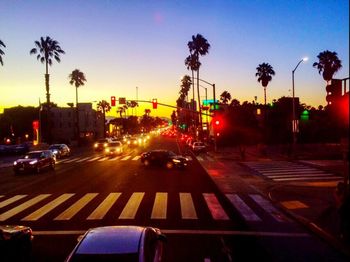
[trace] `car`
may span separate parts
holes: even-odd
[[[174,167],[179,167],[183,168],[187,166],[189,160],[185,157],[180,155],[176,155],[174,152],[166,150],[159,149],[157,150],[152,150],[141,154],[141,163],[143,163],[146,167],[152,165],[166,166],[169,170],[170,169]]]
[[[191,147],[193,151],[193,152],[197,153],[201,152],[205,152],[206,150],[206,145],[202,142],[201,142],[195,141],[197,142],[193,142]]]
[[[109,141],[107,140],[109,139],[104,139],[106,138],[97,140],[95,144],[94,143],[94,147],[95,151],[102,151],[106,148],[104,147],[107,147]]]
[[[112,156],[118,154],[122,154],[123,152],[123,146],[121,142],[119,141],[111,141],[113,142],[109,142],[105,148],[105,154],[108,156]]]
[[[79,237],[79,241],[73,250],[66,259],[66,262],[87,261],[160,261],[158,262],[164,261],[164,251],[166,238],[159,229],[151,227],[131,226],[106,226],[89,229],[83,236]]]
[[[1,261],[31,261],[31,256],[33,235],[32,230],[30,227],[19,225],[0,225],[0,243]]]
[[[51,144],[48,149],[56,156],[56,159],[59,159],[63,157],[67,157],[70,156],[71,152],[70,148],[65,144]]]
[[[136,147],[138,146],[140,141],[139,140],[137,137],[129,137],[131,138],[127,141],[127,145],[130,147]]]
[[[37,173],[40,173],[42,169],[49,168],[53,170],[55,169],[55,167],[56,159],[53,153],[49,150],[40,150],[36,151],[31,151],[24,155],[24,157],[14,161],[13,165],[13,169],[16,175],[17,174],[21,172],[32,171],[33,171]]]

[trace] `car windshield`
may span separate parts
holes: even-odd
[[[131,253],[127,254],[75,254],[72,259],[71,262],[97,262],[95,261],[102,262],[116,262],[114,261],[123,262],[137,262],[139,257],[138,258],[138,253]]]
[[[51,149],[60,149],[61,147],[61,145],[52,145],[48,148]]]
[[[27,154],[23,157],[26,159],[39,158],[40,158],[40,157],[42,154],[42,152],[32,152]]]

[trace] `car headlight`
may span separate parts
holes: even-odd
[[[108,144],[106,143],[104,143],[104,147],[107,147]]]
[[[130,143],[130,141],[127,141],[128,146]]]
[[[106,152],[108,152],[106,153],[110,152],[110,149],[106,148],[105,151]]]
[[[137,141],[134,141],[134,144],[137,144]]]
[[[119,148],[117,148],[117,152],[120,152],[121,149]]]
[[[13,161],[15,162],[12,164],[17,165],[17,161]]]
[[[33,165],[37,163],[39,161],[36,160],[34,160],[28,163],[31,165]]]
[[[95,142],[94,147],[97,148],[98,146],[97,142],[96,144]]]
[[[173,159],[173,162],[176,163],[180,163],[181,161],[177,159]]]

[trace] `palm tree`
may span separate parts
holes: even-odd
[[[105,100],[101,100],[103,101],[99,101],[97,105],[97,110],[101,112],[102,112],[103,116],[104,138],[106,135],[106,118],[105,114],[110,111],[111,107],[107,101]]]
[[[270,64],[266,63],[262,63],[256,68],[257,72],[254,76],[258,77],[258,82],[261,82],[263,87],[264,87],[264,103],[266,106],[266,88],[268,84],[272,79],[272,76],[275,75],[275,72]]]
[[[53,61],[52,60],[53,57],[57,62],[60,62],[60,54],[65,54],[65,53],[61,48],[56,40],[51,39],[50,37],[46,36],[46,38],[41,37],[39,41],[35,41],[36,48],[31,49],[30,54],[37,54],[38,52],[37,58],[41,63],[45,63],[46,68],[45,79],[46,91],[47,105],[50,105],[49,80],[49,76],[48,69],[49,64],[51,66]]]
[[[228,91],[224,91],[220,96],[220,100],[221,100],[223,104],[227,104],[231,99],[231,95]]]
[[[320,75],[322,71],[322,73],[323,79],[328,82],[332,79],[334,74],[342,68],[341,59],[340,61],[336,52],[332,52],[328,50],[321,52],[317,57],[319,60],[319,62],[314,62],[313,67],[317,68],[319,72]]]
[[[181,87],[180,94],[183,94],[187,99],[188,93],[189,92],[192,82],[190,76],[186,75],[181,79]]]
[[[78,87],[83,86],[85,81],[87,81],[83,72],[82,73],[79,69],[75,69],[69,76],[70,80],[69,82],[72,86],[74,83],[76,90],[76,125],[77,135],[77,139],[79,139],[80,135],[79,117],[78,100]]]
[[[185,65],[186,65],[188,70],[191,70],[192,76],[192,86],[193,96],[192,98],[194,102],[195,100],[194,77],[194,71],[197,71],[201,65],[201,63],[197,60],[193,54],[190,54],[185,60]],[[194,110],[194,106],[192,109]]]
[[[202,131],[202,125],[201,106],[199,90],[199,69],[201,65],[199,61],[199,56],[203,56],[207,54],[208,54],[210,46],[209,42],[200,34],[195,35],[197,36],[192,35],[192,41],[188,41],[188,47],[191,55],[193,55],[192,59],[194,59],[195,63],[198,67],[196,71],[197,71],[197,89],[198,101],[200,117],[200,128]]]
[[[4,51],[0,49],[0,62],[2,66],[3,64],[2,55],[6,54],[4,52]],[[0,48],[1,46],[6,47],[6,46],[0,39]]]

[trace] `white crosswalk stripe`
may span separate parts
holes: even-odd
[[[125,161],[131,158],[131,155],[129,155],[124,157],[120,160]]]
[[[342,177],[333,174],[316,168],[303,165],[298,163],[294,163],[285,161],[263,161],[259,162],[243,162],[243,164],[257,172],[261,175],[278,182],[307,181],[313,181],[320,180],[318,181],[331,180],[341,180]]]
[[[99,193],[87,193],[80,196],[74,193],[65,193],[53,198],[51,194],[40,194],[36,196],[31,196],[28,201],[28,195],[3,196],[3,200],[0,204],[0,221],[5,221],[18,216],[23,212],[23,216],[19,219],[22,221],[39,221],[49,216],[50,212],[55,212],[54,221],[68,221],[72,219],[80,212],[79,218],[89,221],[100,220],[104,219],[108,216],[118,220],[131,220],[135,218],[139,212],[141,206],[146,204],[150,211],[150,215],[149,219],[156,220],[164,220],[169,219],[169,209],[175,205],[169,203],[169,192],[158,192],[150,194],[146,194],[146,192],[135,192],[131,194],[125,202],[119,200],[123,194],[122,192],[112,192],[103,198]],[[174,199],[178,199],[180,210],[179,210],[181,219],[190,221],[202,219],[198,215],[196,208],[204,203],[208,209],[207,214],[213,220],[221,221],[232,220],[214,193],[203,193],[194,198],[194,194],[187,192],[171,193],[178,195]],[[245,221],[257,223],[261,222],[268,216],[259,216],[253,209],[256,205],[260,206],[259,212],[265,211],[272,221],[280,223],[290,222],[272,205],[270,201],[257,194],[247,195],[243,198],[236,194],[228,194],[224,195]],[[115,206],[118,206],[122,213],[116,214],[111,211]],[[88,206],[93,204],[97,206],[88,213],[82,211],[89,210]],[[24,211],[30,208],[30,213]],[[34,204],[37,208],[33,210]],[[199,200],[201,203],[194,203]],[[7,206],[9,210],[4,210]],[[142,201],[147,197],[148,200]],[[153,202],[147,201],[151,199]]]

